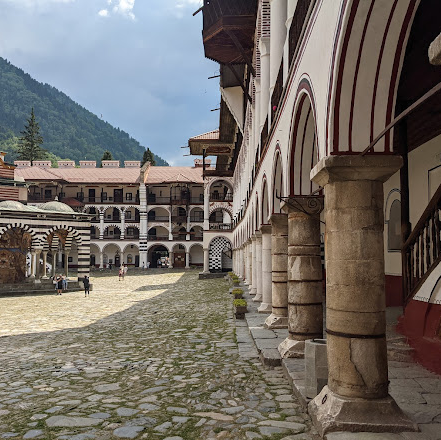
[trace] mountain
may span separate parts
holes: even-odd
[[[17,158],[16,145],[17,137],[23,129],[33,107],[44,141],[42,147],[48,151],[51,159],[63,158],[77,161],[86,159],[100,161],[105,150],[109,150],[112,154],[113,158],[121,161],[126,160],[141,160],[145,149],[138,141],[134,139],[127,133],[102,120],[92,113],[52,86],[38,82],[29,75],[6,60],[0,57],[0,148],[8,152],[7,160],[12,161]],[[155,155],[156,165],[167,166],[167,162]]]

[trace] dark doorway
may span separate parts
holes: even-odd
[[[96,258],[94,254],[91,254],[90,259],[90,266],[93,266],[93,268],[96,264]]]
[[[136,255],[135,258],[135,267],[139,267],[139,255]]]
[[[116,267],[120,267],[120,263],[121,263],[120,259],[120,255],[115,255],[115,265]]]
[[[123,203],[123,190],[121,189],[114,189],[114,202],[117,203]]]
[[[157,246],[152,249],[151,253],[150,262],[150,267],[153,268],[163,267],[163,265],[158,265],[158,260],[162,261],[169,256],[169,253],[166,247],[162,246]]]
[[[89,189],[88,192],[88,200],[89,204],[91,202],[95,202],[95,189]]]

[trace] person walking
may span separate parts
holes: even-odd
[[[83,282],[85,293],[85,297],[90,295],[90,280],[88,276],[85,276]]]
[[[124,272],[123,273],[123,269],[121,266],[118,273],[119,281],[121,281],[122,280]]]
[[[63,283],[63,279],[61,274],[60,273],[56,279],[57,295],[62,295]]]
[[[128,266],[129,265],[125,264],[123,270],[124,274],[123,275],[123,281],[124,279],[124,278],[128,271]]]
[[[62,283],[64,292],[65,291],[67,291],[68,287],[68,280],[67,276],[63,275],[62,278]]]

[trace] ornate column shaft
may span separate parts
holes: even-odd
[[[288,215],[288,324],[289,336],[280,344],[278,348],[282,358],[293,357],[303,357],[304,353],[305,339],[323,338],[323,279],[320,251],[320,213],[323,208],[323,196],[302,197],[292,197],[281,207]]]
[[[327,294],[327,328],[328,384],[316,398],[309,403],[309,411],[321,435],[331,430],[360,431],[412,431],[415,427],[388,394],[388,373],[386,340],[384,251],[383,232],[384,225],[383,212],[383,183],[402,166],[401,156],[332,156],[322,159],[311,172],[311,178],[325,190]]]
[[[43,256],[43,274],[42,278],[46,279],[48,278],[47,275],[47,256],[48,252],[46,251],[44,251],[42,252]]]
[[[252,278],[250,294],[252,295],[256,295],[257,291],[257,265],[256,244],[256,237],[254,234],[251,239],[251,280]]]
[[[260,231],[256,231],[256,295],[253,301],[258,302],[262,302],[262,235]]]
[[[271,244],[272,239],[271,234],[272,229],[270,225],[262,225],[260,230],[262,235],[262,302],[258,310],[259,313],[271,313],[272,309],[272,267]]]
[[[265,327],[270,329],[279,328],[286,328],[288,324],[288,306],[287,283],[287,263],[288,241],[288,222],[286,214],[274,214],[271,216],[272,234],[272,312],[265,322]]]
[[[36,272],[36,261],[35,263],[36,252],[35,250],[31,250],[31,273],[30,278],[34,278],[35,280]]]

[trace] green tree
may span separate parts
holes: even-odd
[[[102,166],[102,161],[105,160],[113,160],[113,157],[111,152],[107,150],[106,150],[103,155],[101,159],[101,168]]]
[[[141,165],[142,166],[148,161],[150,162],[152,166],[154,166],[156,165],[156,161],[154,155],[150,150],[148,147],[144,152]]]
[[[46,151],[40,146],[43,142],[43,138],[40,134],[39,124],[36,122],[33,108],[32,106],[31,115],[27,120],[24,131],[19,132],[23,135],[19,137],[18,148],[18,156],[20,160],[30,160],[32,165],[35,160],[46,159]]]

